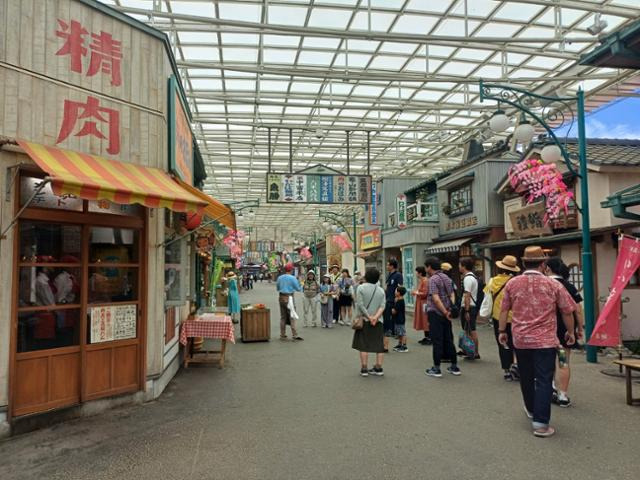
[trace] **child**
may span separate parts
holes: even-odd
[[[392,316],[394,323],[394,330],[395,334],[398,338],[399,342],[397,346],[393,350],[400,353],[405,353],[409,351],[406,345],[407,340],[405,324],[405,307],[404,296],[406,293],[406,288],[402,286],[397,286],[395,293],[395,301],[392,310]]]

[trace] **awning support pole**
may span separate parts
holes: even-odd
[[[30,197],[16,214],[10,223],[0,234],[0,240],[6,239],[6,235],[18,221],[18,219],[23,212],[28,207],[31,202],[42,190],[45,186],[51,182],[51,177],[45,177],[43,181],[36,188]]]

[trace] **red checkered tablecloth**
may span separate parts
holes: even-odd
[[[215,314],[203,314],[192,320],[188,320],[183,323],[181,330],[180,341],[183,345],[187,345],[187,338],[194,337],[201,337],[215,339],[223,339],[235,343],[234,327],[230,316]]]

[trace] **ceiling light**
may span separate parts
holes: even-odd
[[[323,129],[321,128],[317,128],[315,132],[315,134],[316,138],[321,139],[325,137],[325,133]]]
[[[252,209],[250,209],[248,213],[248,216],[251,218],[255,217],[255,211]]]
[[[601,13],[597,13],[594,18],[594,24],[590,26],[586,29],[590,34],[594,36],[598,35],[608,26],[608,22],[602,19]]]
[[[489,121],[489,125],[492,131],[498,133],[503,132],[509,127],[510,123],[509,119],[506,115],[504,111],[500,109],[497,109]]]
[[[532,124],[527,120],[525,115],[523,114],[520,121],[518,126],[514,132],[514,138],[519,142],[525,144],[530,142],[535,134],[535,130]]]
[[[329,222],[325,220],[325,221],[322,222],[322,226],[325,228],[327,228],[331,225],[330,224]]]

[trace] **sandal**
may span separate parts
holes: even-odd
[[[549,426],[541,429],[537,429],[533,431],[534,436],[544,438],[549,437],[554,435],[556,431],[554,427]]]

